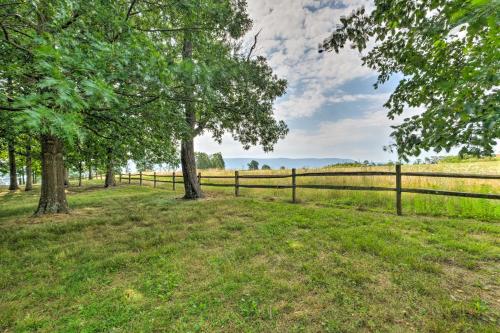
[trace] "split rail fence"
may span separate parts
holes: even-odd
[[[396,211],[397,215],[402,215],[402,193],[411,193],[476,198],[499,200],[500,194],[492,194],[449,191],[432,189],[410,188],[404,188],[402,180],[404,176],[419,177],[453,178],[472,179],[500,180],[500,175],[459,174],[453,173],[417,172],[401,172],[401,165],[395,165],[395,172],[389,171],[369,171],[307,172],[297,173],[296,169],[292,169],[290,174],[266,175],[260,175],[252,174],[240,175],[239,171],[235,171],[234,176],[202,176],[201,171],[198,175],[198,181],[201,186],[224,187],[234,187],[235,196],[240,196],[240,188],[269,189],[291,189],[292,199],[293,204],[297,202],[297,189],[340,190],[369,191],[386,191],[395,192]],[[297,177],[324,177],[326,176],[336,177],[343,176],[391,176],[395,177],[395,187],[360,186],[338,185],[305,184],[297,185]],[[171,183],[174,191],[176,188],[176,184],[183,184],[182,174],[178,175],[174,172],[170,175],[144,174],[142,172],[138,174],[119,174],[119,183],[128,182],[130,185],[132,180],[139,180],[139,184],[143,185],[144,181],[153,182],[153,186],[156,187],[158,183]],[[240,179],[282,179],[290,177],[291,181],[289,185],[240,184]],[[202,183],[202,179],[234,179],[234,183],[214,183],[208,182]],[[147,179],[143,177],[153,177],[153,179]]]

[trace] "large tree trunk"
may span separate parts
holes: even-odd
[[[64,183],[64,176],[65,170],[63,158],[63,143],[57,138],[50,135],[41,135],[41,146],[42,150],[41,154],[42,170],[42,178],[41,193],[38,208],[35,214],[38,216],[53,213],[68,213],[69,210],[66,198]]]
[[[15,153],[15,143],[13,139],[9,139],[8,143],[8,147],[9,167],[10,179],[9,190],[16,190],[20,187],[18,185],[17,175],[17,171]]]
[[[25,191],[31,191],[33,188],[33,182],[32,175],[33,177],[32,166],[31,148],[31,144],[29,141],[26,147],[26,178]]]
[[[181,144],[181,163],[182,167],[185,192],[184,199],[195,199],[202,198],[203,196],[196,172],[196,163],[194,149],[194,143],[193,138],[196,121],[195,111],[193,103],[190,100],[193,94],[191,86],[192,82],[186,82],[185,94],[186,96],[186,101],[184,105],[185,109],[185,118],[188,126],[191,131],[186,138],[182,139]],[[188,59],[192,58],[192,50],[193,46],[188,33],[185,34],[183,48],[183,59]]]
[[[105,183],[105,187],[107,188],[112,186],[116,186],[116,183],[114,175],[113,151],[112,148],[108,148],[107,153],[107,163],[106,168]]]

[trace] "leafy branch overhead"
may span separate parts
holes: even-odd
[[[16,137],[22,133],[39,138],[43,156],[53,160],[41,166],[46,179],[65,170],[60,164],[75,164],[81,171],[82,163],[105,166],[107,179],[113,180],[113,171],[131,159],[146,164],[182,164],[186,187],[186,198],[201,197],[195,174],[194,137],[209,131],[218,142],[228,132],[246,148],[258,144],[268,151],[288,132],[287,125],[273,117],[273,101],[285,92],[286,82],[275,75],[264,58],[252,56],[252,51],[244,52],[237,47],[251,27],[245,0],[223,1],[196,0],[180,1],[145,1],[135,0],[119,1],[41,0],[36,2],[14,1],[0,5],[0,114],[7,130],[0,133],[0,137]],[[46,190],[42,188],[43,208],[38,213],[68,211],[62,184],[52,184]],[[64,177],[60,174],[51,180],[58,181]],[[194,193],[187,187],[191,184],[195,189]],[[15,144],[12,138],[9,147]]]
[[[389,80],[394,75],[404,75],[385,105],[389,111],[388,116],[392,119],[415,108],[418,114],[406,118],[391,134],[395,142],[394,146],[401,158],[420,154],[422,150],[448,151],[455,147],[461,147],[461,154],[490,155],[494,153],[494,147],[500,135],[499,84],[500,61],[499,46],[500,1],[492,0],[426,0],[417,2],[409,0],[375,0],[375,10],[368,14],[363,7],[342,19],[331,36],[322,43],[320,51],[333,51],[337,53],[349,42],[351,47],[366,52],[362,57],[363,64],[379,73],[375,88]]]

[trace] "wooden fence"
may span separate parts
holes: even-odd
[[[235,171],[234,176],[202,176],[201,171],[198,175],[198,181],[202,186],[223,187],[234,187],[235,196],[239,196],[241,188],[272,189],[291,189],[292,202],[297,203],[297,189],[342,190],[369,191],[390,191],[395,192],[396,211],[397,215],[402,215],[402,193],[411,193],[437,195],[500,200],[500,194],[492,194],[461,192],[430,189],[410,188],[404,188],[402,180],[404,176],[474,179],[500,180],[500,175],[489,175],[467,174],[424,172],[401,172],[401,165],[395,165],[395,172],[389,171],[371,171],[307,172],[297,173],[296,169],[292,169],[290,174],[268,175],[240,175],[239,171]],[[365,186],[307,184],[303,185],[297,185],[297,177],[324,177],[327,176],[335,177],[342,176],[391,176],[395,177],[395,187],[387,187]],[[155,188],[158,183],[171,183],[174,191],[176,188],[176,184],[183,184],[182,175],[181,180],[177,180],[175,171],[171,175],[143,174],[142,172],[138,174],[119,174],[119,183],[128,182],[130,185],[132,180],[139,180],[139,184],[142,186],[144,181],[152,181]],[[292,182],[288,185],[241,184],[239,179],[282,179],[285,178],[290,178]],[[203,183],[201,179],[234,179],[234,183],[215,183],[207,182]],[[144,176],[154,178],[145,180]]]

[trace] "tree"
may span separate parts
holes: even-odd
[[[211,160],[211,164],[212,168],[223,170],[225,169],[225,162],[221,153],[219,153],[221,152],[213,154],[210,158]]]
[[[17,135],[18,134],[15,128],[12,115],[3,113],[4,114],[0,114],[0,138],[3,138],[6,142],[8,166],[9,178],[9,190],[13,191],[19,188],[17,177],[16,145]]]
[[[278,79],[263,57],[252,58],[250,51],[243,55],[238,40],[249,30],[251,23],[246,12],[246,2],[241,0],[233,1],[189,0],[178,4],[170,1],[160,9],[169,12],[168,20],[161,20],[148,31],[154,33],[167,35],[178,48],[179,60],[174,66],[179,74],[174,85],[168,90],[174,92],[173,100],[179,101],[178,108],[183,130],[181,134],[181,161],[186,200],[200,198],[203,194],[197,180],[194,147],[194,138],[205,132],[210,132],[215,140],[220,142],[224,133],[229,133],[246,148],[258,144],[262,145],[265,151],[270,151],[276,142],[286,134],[288,130],[284,122],[276,120],[273,115],[273,101],[285,93],[286,81]]]
[[[352,47],[361,51],[367,49],[368,41],[372,40],[375,44],[362,58],[363,64],[379,72],[375,88],[396,74],[404,74],[403,78],[384,106],[389,109],[388,117],[393,119],[409,108],[423,107],[424,111],[420,114],[405,118],[402,124],[395,126],[391,135],[400,158],[407,160],[410,155],[418,156],[422,150],[448,151],[455,146],[461,147],[460,154],[489,155],[494,153],[495,141],[500,137],[499,84],[500,59],[498,55],[498,43],[500,2],[493,0],[427,0],[423,1],[403,0],[375,0],[375,10],[368,15],[362,7],[346,17],[342,17],[333,34],[323,42],[320,52],[324,50],[337,52],[350,41]]]
[[[195,153],[196,163],[197,169],[225,169],[225,163],[224,161],[221,153],[216,153],[212,155],[209,155],[205,153],[201,152],[197,152]]]
[[[249,163],[248,164],[248,170],[258,170],[259,168],[259,162],[254,160],[253,160]]]
[[[211,160],[208,154],[203,152],[196,152],[195,155],[196,161],[196,165],[198,169],[208,169],[212,168],[212,165]]]
[[[271,170],[271,167],[269,165],[265,164],[263,166],[262,164],[261,170]]]
[[[136,26],[140,22],[145,27],[153,22],[164,18],[163,12],[151,10],[163,5],[163,0],[154,3],[133,1],[101,1],[39,0],[35,5],[30,2],[10,2],[0,6],[0,18],[2,34],[0,41],[0,77],[9,79],[0,81],[0,111],[13,113],[16,120],[31,130],[39,138],[41,147],[42,187],[37,214],[68,212],[68,207],[64,190],[65,154],[73,148],[76,139],[90,133],[108,140],[108,147],[118,139],[108,133],[116,133],[119,124],[126,127],[122,132],[129,131],[128,139],[139,142],[145,138],[154,137],[156,141],[165,140],[163,144],[168,152],[173,145],[171,128],[177,125],[172,119],[170,111],[174,112],[164,88],[167,82],[171,82],[169,63],[164,56],[173,45],[154,39]],[[92,155],[88,168],[96,161]],[[103,160],[101,154],[97,159],[101,164]],[[109,148],[106,154],[110,162]]]

